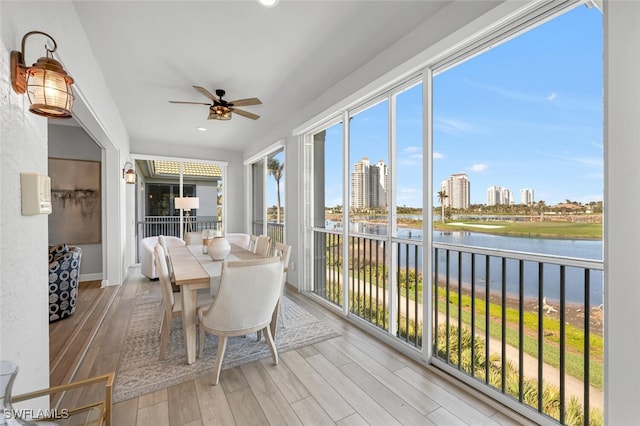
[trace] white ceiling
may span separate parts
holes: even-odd
[[[114,100],[131,138],[131,149],[135,152],[137,144],[189,144],[193,146],[242,150],[312,102],[326,90],[368,62],[452,1],[318,1],[284,0],[275,8],[262,8],[254,0],[210,1],[77,1],[73,3]],[[258,97],[264,104],[242,108],[262,116],[256,121],[236,115],[229,121],[207,120],[208,106],[169,104],[169,100],[208,102],[205,97],[193,89],[193,85],[203,86],[212,92],[219,88],[226,90],[225,100]],[[199,132],[197,127],[206,127],[209,131]]]

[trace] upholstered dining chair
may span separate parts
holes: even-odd
[[[269,325],[272,320],[272,315],[280,296],[283,271],[282,261],[278,256],[262,259],[228,262],[223,263],[219,291],[217,296],[209,306],[198,309],[200,336],[199,356],[201,357],[204,350],[205,332],[219,336],[218,346],[211,383],[215,385],[219,383],[220,373],[228,337],[244,335],[262,330],[265,335],[266,342],[271,352],[274,364],[278,364],[278,356]]]
[[[284,315],[281,315],[282,311],[281,308],[284,291],[290,258],[291,250],[291,246],[278,242],[274,242],[274,257],[280,257],[283,263],[283,274],[281,286],[281,294],[272,316],[271,328],[272,336],[275,340],[278,322],[279,318],[282,326],[285,327],[285,319]],[[261,331],[257,331],[257,341],[262,340]]]
[[[271,237],[264,235],[258,236],[256,241],[254,253],[255,253],[263,257],[268,257],[271,247]]]
[[[245,233],[226,233],[225,238],[229,243],[234,244],[245,249],[248,249],[250,241],[250,235]]]
[[[173,292],[172,290],[168,266],[163,248],[158,243],[155,247],[156,268],[158,272],[162,295],[162,307],[164,314],[161,320],[161,327],[160,358],[161,360],[165,358],[170,331],[173,323],[173,319],[182,316],[182,294]],[[209,306],[213,300],[207,288],[197,292],[197,307]]]

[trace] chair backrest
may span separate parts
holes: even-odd
[[[249,244],[250,240],[250,235],[243,233],[225,233],[225,239],[231,243],[243,248],[248,249]]]
[[[165,320],[171,321],[173,313],[173,306],[175,301],[171,285],[169,270],[164,250],[160,244],[156,244],[155,249],[155,256],[156,266],[161,287],[164,308],[165,310]]]
[[[255,253],[264,257],[268,257],[271,246],[271,238],[265,235],[259,235],[257,239],[254,252]]]
[[[166,255],[168,253],[168,249],[166,241],[164,235],[159,235],[157,241],[163,249]]]
[[[243,331],[251,332],[264,328],[269,324],[274,310],[281,293],[281,283],[284,268],[281,259],[276,257],[262,259],[228,262],[223,262],[219,292],[211,306],[203,314],[202,323],[209,329],[223,333],[244,334]]]
[[[247,250],[248,250],[255,253],[255,250],[258,236],[251,234],[249,238],[249,241],[247,246]]]
[[[279,256],[283,260],[284,272],[284,279],[286,279],[286,274],[288,271],[288,267],[290,259],[291,251],[291,246],[278,242],[274,242],[274,256]]]

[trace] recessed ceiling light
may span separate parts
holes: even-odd
[[[198,127],[197,130],[204,132],[208,130],[207,129],[202,127]]]
[[[279,0],[257,0],[258,3],[263,6],[269,8],[277,6]]]

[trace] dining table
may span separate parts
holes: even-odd
[[[224,260],[214,260],[207,254],[203,254],[202,245],[188,245],[169,248],[169,258],[175,279],[175,283],[179,288],[182,295],[182,308],[183,330],[187,364],[192,364],[196,359],[197,292],[201,289],[209,289],[213,297],[216,295],[220,284],[222,265],[224,261],[237,261],[259,259],[264,257],[234,244],[230,244],[231,248],[229,253]]]

